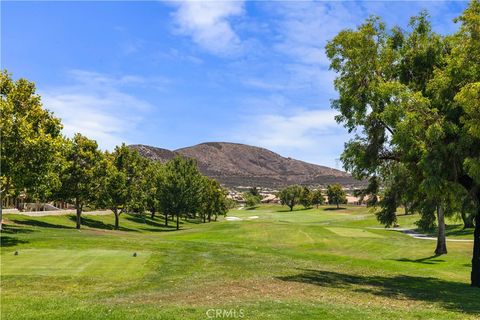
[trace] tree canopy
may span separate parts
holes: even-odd
[[[404,197],[424,208],[431,202],[439,214],[448,206],[448,190],[460,185],[476,203],[476,227],[474,235],[474,252],[472,262],[472,286],[480,286],[480,139],[479,133],[480,59],[480,1],[474,0],[456,21],[460,24],[458,31],[451,36],[442,36],[433,32],[426,11],[411,19],[408,32],[396,27],[388,30],[383,22],[377,17],[370,18],[355,30],[344,30],[327,44],[326,51],[331,63],[330,68],[338,73],[334,85],[340,96],[331,105],[340,112],[336,119],[356,136],[346,145],[342,158],[345,168],[361,179],[369,179],[371,185],[366,189],[376,199],[380,186],[387,188],[384,200],[379,202],[382,212],[378,218],[388,225],[396,221],[395,211]],[[404,181],[406,188],[399,188],[397,179],[403,175],[413,179]],[[397,174],[395,170],[404,171]]]
[[[345,191],[344,191],[342,186],[338,184],[331,184],[333,185],[328,185],[327,190],[328,203],[331,204],[335,204],[339,209],[339,205],[347,203],[347,200]]]
[[[303,189],[301,186],[297,185],[291,185],[281,190],[278,194],[278,196],[280,200],[282,205],[287,205],[290,209],[290,211],[293,211],[293,207],[297,204],[298,204],[301,198],[303,193]]]

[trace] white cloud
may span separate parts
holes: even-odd
[[[189,35],[197,45],[214,54],[223,55],[229,55],[241,50],[241,40],[233,28],[229,20],[232,17],[239,16],[244,13],[244,5],[243,1],[186,1],[178,3],[178,9],[173,15],[179,31],[182,34]]]
[[[334,110],[323,110],[297,110],[290,115],[270,114],[266,114],[254,116],[246,116],[233,133],[232,138],[236,141],[263,147],[274,151],[284,156],[291,156],[298,159],[332,167],[336,167],[337,163],[335,161],[340,155],[343,150],[343,145],[348,139],[348,133],[335,121],[334,117],[338,112]]]
[[[331,39],[341,30],[348,27],[354,26],[353,21],[357,20],[358,13],[362,10],[356,4],[349,2],[347,4],[341,3],[319,2],[287,2],[275,7],[282,18],[279,21],[277,27],[282,39],[274,48],[280,52],[290,56],[296,63],[320,65],[325,67],[329,65],[329,61],[325,54],[324,48],[327,41]]]
[[[55,115],[61,118],[64,126],[64,132],[68,137],[78,132],[97,141],[102,149],[113,149],[114,146],[124,142],[128,143],[127,137],[133,132],[137,130],[144,119],[143,115],[153,108],[151,104],[121,90],[124,86],[139,85],[145,85],[149,80],[136,76],[121,76],[117,77],[83,70],[72,70],[68,74],[73,81],[73,85],[51,88],[46,88],[40,91],[43,103],[46,108],[53,111]]]
[[[316,137],[338,127],[338,125],[334,119],[336,111],[332,110],[307,110],[297,112],[290,116],[286,116],[274,114],[258,115],[251,125],[251,128],[247,131],[246,139],[258,144],[268,146],[274,148],[282,147],[293,148],[300,148],[311,147],[316,144]]]

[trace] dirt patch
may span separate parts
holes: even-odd
[[[250,301],[269,300],[302,301],[357,305],[406,309],[414,308],[425,303],[400,297],[393,299],[365,293],[366,288],[369,292],[377,288],[370,286],[358,286],[358,288],[338,288],[324,287],[313,284],[290,282],[272,278],[266,279],[235,281],[227,281],[179,289],[167,289],[163,292],[142,293],[125,297],[108,299],[109,303],[118,304],[132,303],[137,304],[149,304],[193,306],[210,306],[230,304],[246,303]]]

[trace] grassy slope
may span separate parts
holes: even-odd
[[[289,212],[279,206],[263,206],[255,210],[232,210],[228,215],[244,218],[259,216],[256,220],[223,221],[207,224],[183,223],[181,232],[163,227],[161,217],[146,222],[134,216],[122,215],[122,231],[112,231],[113,216],[90,216],[84,220],[86,227],[80,231],[73,229],[72,217],[62,216],[36,218],[11,215],[6,217],[12,223],[2,235],[1,272],[2,278],[1,319],[133,319],[177,319],[181,318],[206,319],[206,311],[211,308],[242,309],[246,319],[303,319],[307,318],[360,319],[400,318],[405,319],[475,319],[480,313],[480,290],[468,287],[472,243],[448,242],[449,255],[433,258],[434,241],[414,239],[398,232],[370,229],[379,226],[366,208],[354,207],[343,210],[314,209]],[[416,217],[400,217],[400,226],[411,226]],[[452,233],[452,237],[465,238],[469,235]]]

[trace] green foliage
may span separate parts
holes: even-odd
[[[312,192],[307,188],[309,187],[303,187],[302,193],[300,199],[299,198],[299,203],[305,208],[309,208],[312,206],[313,202],[312,196],[313,196]]]
[[[303,193],[303,189],[301,186],[297,185],[291,185],[281,190],[278,194],[278,196],[280,200],[282,205],[287,205],[290,209],[290,211],[292,211],[294,206],[299,203]]]
[[[158,189],[161,182],[163,171],[163,166],[160,162],[148,160],[144,169],[143,175],[142,184],[144,190],[145,198],[145,204],[146,208],[150,211],[152,219],[155,215],[155,212],[159,210],[159,200],[157,196],[158,194]]]
[[[319,205],[323,205],[325,203],[325,199],[323,194],[321,190],[319,189],[312,191],[311,195],[312,205],[314,205],[318,208]]]
[[[254,187],[250,188],[248,192],[252,195],[254,196],[258,196],[257,197],[261,196],[259,190],[255,185]]]
[[[116,162],[117,164],[116,158],[119,154],[115,152],[111,154],[106,152],[105,159],[101,166],[101,187],[99,191],[97,205],[103,208],[108,208],[112,210],[115,216],[115,229],[119,229],[119,218],[120,212],[125,206],[128,200],[128,187],[126,173],[117,167]]]
[[[202,182],[201,201],[199,210],[202,216],[204,223],[207,219],[210,223],[212,216],[214,216],[216,221],[218,215],[225,215],[228,211],[229,207],[229,203],[226,197],[227,193],[220,185],[216,180],[206,177],[202,177]]]
[[[61,159],[60,154],[63,140],[61,134],[62,126],[59,119],[53,116],[51,112],[42,108],[40,97],[36,93],[35,84],[24,79],[13,81],[10,74],[3,70],[0,74],[0,120],[1,148],[0,157],[1,167],[0,179],[2,194],[8,194],[13,187],[15,196],[24,191],[32,200],[44,200],[50,197],[61,186],[58,174],[61,164],[57,159]]]
[[[258,195],[251,194],[253,193],[249,191],[244,193],[243,196],[245,203],[246,207],[250,208],[254,207],[261,202],[262,197],[258,194]]]
[[[63,200],[74,203],[77,210],[77,228],[80,229],[80,216],[84,205],[93,204],[97,198],[97,193],[100,187],[99,183],[100,179],[100,164],[102,160],[102,154],[98,147],[96,141],[87,138],[77,133],[72,140],[67,140],[65,144],[65,164],[60,175],[61,184],[62,184],[59,194]]]
[[[448,208],[451,204],[449,190],[459,186],[472,195],[476,204],[476,215],[480,214],[480,139],[478,127],[479,120],[480,44],[480,1],[472,0],[467,8],[456,21],[460,23],[459,31],[449,36],[442,36],[433,32],[427,14],[423,12],[410,20],[409,30],[403,32],[396,27],[389,32],[379,18],[371,18],[355,30],[344,30],[327,44],[326,50],[331,62],[331,67],[338,75],[334,83],[340,97],[332,102],[332,106],[340,112],[336,119],[350,131],[362,132],[347,143],[342,158],[344,166],[358,178],[366,178],[376,183],[368,189],[375,197],[381,184],[386,187],[385,200],[378,202],[382,208],[378,216],[381,221],[388,225],[395,221],[394,212],[396,206],[403,201],[414,203],[417,208],[429,207],[429,202],[434,201],[437,208]],[[478,229],[472,265],[472,284],[480,287],[480,229]],[[418,210],[426,215],[424,221],[431,222],[431,210]],[[392,169],[400,168],[406,174],[404,179]]]
[[[176,216],[177,222],[177,229],[179,229],[179,219],[180,215],[186,215],[190,213],[196,213],[199,209],[202,198],[202,177],[197,167],[196,160],[189,158],[176,157],[165,164],[164,173],[161,178],[160,183],[157,190],[160,210],[166,216],[170,214]]]
[[[331,184],[333,185],[328,185],[327,190],[328,203],[331,204],[335,204],[339,209],[339,204],[346,204],[347,202],[346,194],[341,185],[339,184]]]

